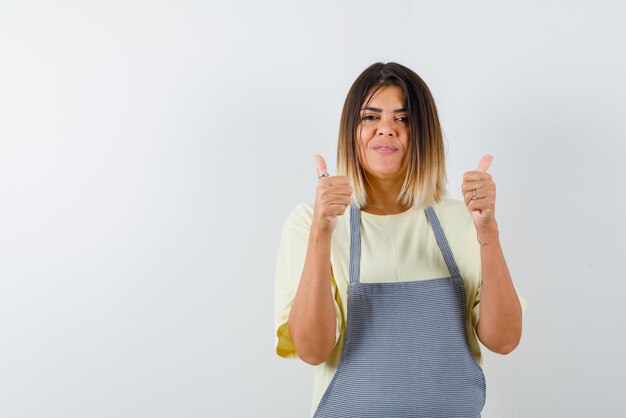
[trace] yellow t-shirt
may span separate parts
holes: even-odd
[[[360,282],[398,282],[446,277],[450,275],[423,208],[412,208],[402,213],[391,215],[376,215],[361,211],[361,259]],[[304,264],[313,214],[313,204],[300,204],[289,215],[283,228],[277,262],[275,281],[275,315],[276,353],[283,358],[297,358],[287,325],[291,305],[298,286]],[[433,206],[446,236],[463,279],[467,297],[466,332],[471,352],[478,363],[482,365],[481,349],[474,329],[478,320],[481,277],[481,265],[480,250],[472,217],[462,201],[446,198]],[[339,363],[344,343],[347,317],[347,294],[349,282],[350,211],[349,209],[339,218],[331,242],[331,276],[329,282],[334,295],[337,320],[336,346],[327,361],[315,367],[313,388],[312,415],[333,377]]]

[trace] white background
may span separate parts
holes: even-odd
[[[429,84],[438,105],[447,143],[450,196],[460,198],[461,173],[474,169],[484,153],[495,155],[491,170],[498,187],[497,215],[503,246],[516,286],[529,302],[522,344],[510,356],[485,355],[488,395],[483,417],[567,417],[616,416],[623,412],[625,286],[624,156],[626,149],[626,32],[621,2],[543,1],[539,2],[459,1],[231,2],[181,1],[31,2],[2,0],[0,6],[0,417],[305,417],[309,412],[312,370],[302,362],[279,359],[273,352],[273,277],[281,227],[295,204],[313,201],[316,181],[312,153],[323,153],[334,173],[337,131],[342,103],[354,78],[373,61],[397,61],[415,70]]]

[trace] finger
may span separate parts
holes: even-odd
[[[314,154],[313,157],[315,161],[315,164],[318,177],[323,174],[328,174],[326,162],[322,156],[318,154]]]
[[[492,180],[492,178],[491,174],[484,172],[474,171],[470,171],[463,174],[463,181],[465,182],[484,181],[488,181]]]
[[[351,186],[349,185],[332,185],[332,193],[333,195],[344,196],[351,196],[353,191]]]
[[[465,181],[462,185],[462,192],[464,193],[469,191],[481,189],[486,188],[490,186],[492,182],[491,180],[473,180],[471,181]]]
[[[471,200],[471,198],[467,204],[467,207],[472,211],[480,211],[484,213],[485,209],[491,211],[493,208],[493,202],[486,198],[482,198],[484,199]]]
[[[324,192],[318,195],[318,200],[320,204],[326,206],[334,204],[349,204],[351,200],[351,194],[337,194],[328,192]]]
[[[477,200],[486,198],[489,194],[485,193],[479,189],[476,189],[476,190],[465,192],[463,196],[466,203],[471,200]],[[476,198],[474,199],[474,195]]]
[[[476,171],[483,172],[487,172],[488,169],[493,160],[493,156],[486,154],[480,161],[476,170]]]
[[[342,215],[345,211],[347,207],[349,207],[350,203],[349,201],[347,202],[339,202],[331,204],[328,208],[330,212],[334,214],[335,215]]]
[[[480,198],[479,194],[474,191],[469,191],[471,192],[466,192],[463,194],[463,198],[466,205],[467,205],[473,200],[477,200],[478,199]],[[474,199],[474,195],[476,198]]]
[[[330,186],[343,185],[349,185],[349,182],[347,176],[331,176],[333,177],[328,177],[328,183]]]

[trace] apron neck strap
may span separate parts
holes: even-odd
[[[449,271],[452,277],[459,277],[460,273],[452,252],[434,209],[430,206],[425,209],[427,217],[435,235],[439,247],[441,251]]]
[[[355,205],[351,205],[350,218],[350,261],[349,270],[350,284],[359,283],[360,279],[360,259],[361,251],[360,228],[361,224],[360,219],[360,208]],[[452,277],[459,277],[460,273],[452,252],[434,209],[430,206],[425,209],[426,215],[433,231],[439,247],[449,271]]]
[[[350,261],[349,270],[350,284],[359,283],[360,277],[360,257],[361,253],[360,226],[360,208],[356,205],[351,205],[350,220]]]

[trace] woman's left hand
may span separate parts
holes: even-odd
[[[463,175],[462,193],[466,204],[473,218],[477,232],[483,238],[497,233],[497,224],[495,218],[495,209],[496,187],[491,175],[487,171],[493,159],[492,155],[485,155],[481,160],[476,170],[467,172]]]

